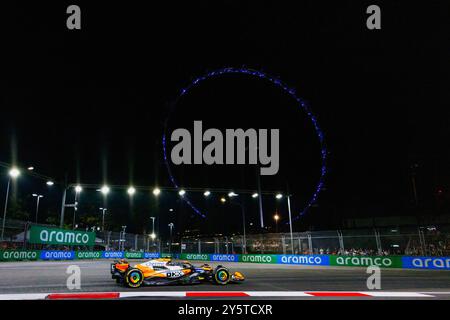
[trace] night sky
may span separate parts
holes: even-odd
[[[204,83],[178,101],[179,92],[194,79],[212,70],[228,67],[245,67],[262,71],[279,78],[308,103],[324,132],[329,158],[325,189],[312,209],[294,224],[294,231],[339,228],[343,218],[358,217],[448,214],[450,185],[448,32],[444,32],[444,7],[436,2],[415,6],[408,2],[376,2],[382,8],[382,30],[369,31],[366,27],[366,7],[373,2],[338,1],[330,3],[310,1],[263,4],[257,1],[203,1],[192,3],[143,6],[127,2],[94,6],[90,3],[78,2],[82,11],[82,30],[67,31],[65,8],[72,3],[2,5],[1,16],[2,50],[0,104],[0,161],[26,167],[33,164],[35,171],[61,182],[75,183],[171,187],[163,160],[161,142],[164,121],[169,117],[169,131],[182,127],[192,130],[193,120],[202,120],[205,128],[280,128],[280,172],[275,176],[261,178],[262,190],[286,192],[288,185],[292,197],[294,216],[298,215],[313,193],[320,174],[320,149],[317,137],[307,116],[290,97],[266,81],[240,75],[227,75]],[[97,206],[108,205],[112,223],[127,224],[130,232],[142,232],[150,228],[149,216],[156,215],[162,233],[167,223],[174,222],[177,231],[200,229],[202,233],[235,233],[241,229],[240,209],[218,201],[219,193],[206,201],[200,193],[189,198],[209,216],[205,221],[174,194],[164,194],[156,201],[149,190],[139,192],[131,205],[124,190],[113,190],[105,204],[95,191],[84,192],[80,201],[80,214],[98,212]],[[237,189],[256,189],[255,167],[250,165],[228,166],[173,166],[173,173],[183,187]],[[17,183],[15,196],[23,199],[28,210],[33,211],[32,192],[43,192],[42,217],[59,215],[61,188],[59,184],[50,189],[41,180],[25,175]],[[266,225],[274,229],[272,217],[276,210],[281,214],[280,230],[288,231],[286,204],[269,197],[264,200]],[[258,226],[258,208],[249,196],[246,200],[247,222]],[[411,186],[411,168],[417,163],[416,176],[419,207],[415,206]],[[3,200],[7,180],[6,169],[1,168],[0,196]]]

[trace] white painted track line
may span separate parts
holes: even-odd
[[[192,294],[200,294],[199,297],[220,297],[220,293],[231,293],[231,297],[235,294],[242,294],[249,297],[284,297],[288,298],[303,297],[311,298],[326,297],[330,298],[339,297],[357,297],[359,293],[362,297],[371,298],[433,298],[442,294],[449,294],[449,292],[404,292],[382,291],[310,291],[306,292],[302,291],[239,291],[235,292],[225,291],[134,291],[136,292],[129,291],[125,292],[121,292],[107,293],[118,295],[113,299],[122,298],[145,297],[165,297],[178,298],[182,299],[186,297],[192,297]],[[37,293],[15,294],[0,294],[0,300],[39,300],[46,299],[48,296],[55,295],[59,297],[58,299],[64,298],[65,294],[69,297],[74,295],[82,297],[84,295],[88,296],[88,299],[94,299],[91,294],[103,294],[100,292],[68,292],[66,293]]]
[[[186,292],[174,291],[164,291],[160,292],[121,292],[120,294],[120,298],[137,297],[178,297],[183,298],[186,296]]]
[[[312,295],[305,293],[307,292],[297,291],[243,291],[250,296],[261,297],[312,297]]]
[[[369,291],[365,292],[361,292],[361,293],[369,295],[373,297],[400,297],[415,298],[419,298],[434,297],[431,295],[422,293],[412,292],[393,292],[373,291]]]
[[[1,294],[0,296],[0,300],[39,300],[44,299],[47,297],[48,293],[41,293],[37,294]]]

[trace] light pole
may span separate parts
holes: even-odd
[[[65,208],[68,207],[73,207],[75,210],[76,212],[77,204],[77,194],[78,194],[82,191],[82,187],[78,185],[76,186],[75,187],[75,192],[76,192],[74,204],[66,204],[67,189],[68,190],[72,187],[70,184],[69,186],[65,186],[64,189],[61,203],[60,224],[60,228],[63,228],[64,222]],[[74,215],[73,221],[75,221],[75,212]]]
[[[74,185],[68,185],[64,186],[63,196],[61,202],[61,213],[59,219],[59,226],[61,229],[64,225],[64,212],[67,206],[68,207],[73,207],[76,211],[77,205],[77,193],[80,193],[82,189],[80,185],[75,186],[75,203],[73,204],[66,204],[67,190],[68,190]],[[75,212],[73,220],[75,221]]]
[[[292,219],[291,208],[290,199],[291,195],[289,194],[288,193],[286,197],[287,199],[288,211],[289,221],[290,233],[291,245],[291,249],[293,255],[294,253],[294,243],[293,238]],[[284,196],[280,193],[276,195],[276,199],[280,199]]]
[[[104,232],[105,230],[104,225],[105,217],[105,213],[107,210],[107,208],[100,208],[98,209],[102,211],[102,231]]]
[[[246,226],[245,213],[245,209],[243,203],[230,201],[230,203],[237,205],[241,207],[242,216],[243,226],[243,238],[242,253],[244,254],[248,253],[246,251]],[[227,196],[231,199],[239,195],[233,192],[229,192]],[[220,199],[222,203],[226,203],[226,199],[222,197],[221,199]]]
[[[110,187],[106,185],[104,185],[98,190],[103,194],[104,198],[104,200],[103,201],[105,206],[106,204],[106,198],[110,191]],[[108,210],[105,208],[100,208],[101,211],[102,209],[102,232],[106,231],[105,230],[105,223],[104,225],[105,217],[105,212]]]
[[[79,185],[78,184],[75,188],[75,204],[73,218],[73,224],[72,228],[74,229],[75,228],[76,216],[77,207],[75,206],[79,203],[77,203],[77,199],[79,195],[82,191],[82,187]]]
[[[20,175],[20,171],[16,168],[12,168],[9,172],[9,176],[8,181],[6,195],[5,201],[3,218],[2,225],[1,239],[3,242],[4,238],[4,233],[6,217],[7,207],[8,206],[9,192],[11,181],[13,178],[14,180]]]
[[[156,217],[152,217],[154,216],[150,217],[152,220],[152,232],[151,237],[153,241],[153,245],[154,243],[154,241],[156,237],[155,232],[155,221]]]
[[[64,218],[65,209],[66,205],[66,196],[68,188],[69,187],[64,187],[64,189],[62,199],[60,218],[60,228],[63,228]]]
[[[37,194],[32,194],[32,196],[37,198],[36,201],[37,202],[36,205],[36,212],[35,221],[37,224],[38,220],[38,212],[39,208],[40,198],[42,198],[45,196]]]
[[[260,217],[260,225],[261,229],[264,229],[264,217],[263,219],[264,214],[263,211],[262,196],[260,196],[259,198],[258,196],[258,201]],[[257,174],[256,172],[257,178],[258,194],[261,194],[261,183],[259,171],[260,170],[260,166],[258,165],[256,166],[257,170]]]
[[[120,240],[119,249],[119,250],[122,249],[123,252],[125,249],[125,238],[126,230],[127,226],[122,226],[122,230]],[[123,247],[121,248],[120,247],[121,245]]]
[[[275,232],[278,233],[278,221],[280,218],[280,217],[277,213],[274,215],[275,225],[276,223],[276,228]]]
[[[170,229],[170,240],[169,249],[169,253],[171,253],[172,239],[172,230],[174,226],[174,224],[173,223],[169,223],[168,225]]]
[[[292,222],[291,207],[290,200],[290,196],[288,193],[287,197],[288,211],[289,221],[290,231],[291,245],[291,249],[293,255],[294,253],[294,244],[293,235]]]

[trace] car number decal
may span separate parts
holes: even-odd
[[[166,274],[168,278],[176,278],[180,277],[184,275],[184,273],[180,271],[173,271],[171,272],[167,272]]]

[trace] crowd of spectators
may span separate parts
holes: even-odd
[[[415,256],[419,255],[440,256],[450,256],[450,240],[447,239],[447,241],[439,241],[435,243],[431,243],[425,244],[425,248],[423,249],[419,244],[410,246],[406,249],[405,250],[404,254],[407,255],[411,255]]]
[[[403,255],[418,256],[422,255],[433,256],[450,256],[450,239],[442,239],[422,245],[413,241],[408,242],[407,246],[393,246],[389,248],[384,248],[380,251],[376,248],[364,248],[360,247],[354,248],[346,248],[342,250],[339,248],[320,248],[313,248],[312,253],[307,247],[300,251],[297,246],[294,250],[294,254],[316,254],[355,256],[376,256],[399,255]],[[255,241],[246,247],[250,253],[283,253],[282,243],[279,241],[271,241],[265,242],[259,241]],[[287,252],[289,248],[285,250]]]

